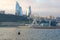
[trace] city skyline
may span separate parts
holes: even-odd
[[[49,16],[47,15],[59,16],[60,14],[60,0],[0,0],[0,10],[4,10],[9,13],[15,13],[15,9],[16,1],[18,1],[18,2],[22,8],[23,12],[24,13],[25,13],[28,7],[31,6],[32,10],[32,14],[37,14],[38,16],[38,14],[42,16]]]

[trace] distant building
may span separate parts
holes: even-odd
[[[22,7],[18,5],[20,4],[17,2],[16,3],[16,11],[15,15],[23,16],[22,15]]]
[[[5,14],[5,11],[0,11],[0,14]]]
[[[31,7],[30,5],[26,12],[26,15],[29,17],[31,14]]]
[[[56,19],[59,23],[60,21],[60,17],[56,17]]]
[[[57,17],[55,18],[60,20],[60,17]]]
[[[46,18],[51,19],[55,19],[57,18],[53,16],[49,16]]]

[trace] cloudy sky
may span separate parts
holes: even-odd
[[[14,13],[15,11],[15,7],[16,1],[18,1],[18,2],[22,8],[24,13],[28,7],[29,6],[31,6],[32,10],[32,14],[37,14],[38,15],[39,14],[41,16],[46,16],[51,15],[56,16],[60,16],[60,0],[4,0],[0,0],[0,10],[5,10],[7,12]]]

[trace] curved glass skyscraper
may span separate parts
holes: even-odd
[[[31,6],[29,6],[29,8],[27,10],[26,14],[29,18],[31,14]]]
[[[22,16],[22,8],[16,0],[16,15]]]

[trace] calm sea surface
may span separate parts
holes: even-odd
[[[20,38],[20,40],[60,40],[60,29],[20,29],[19,32],[20,30],[21,34],[18,38]]]
[[[15,27],[11,28],[5,28],[7,27],[3,28],[0,28],[0,40],[60,40],[60,29],[38,29],[26,28],[28,29],[24,28],[26,29],[22,28],[13,28]],[[18,35],[18,32],[20,32],[20,35]]]

